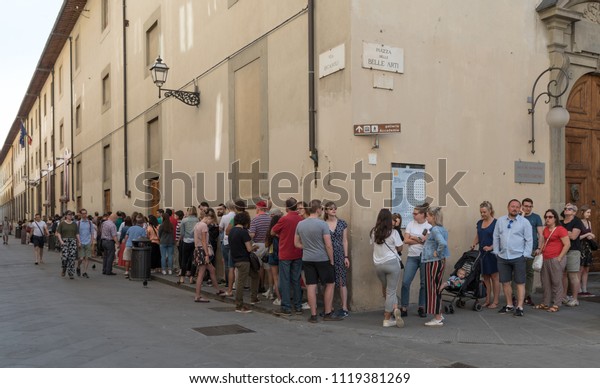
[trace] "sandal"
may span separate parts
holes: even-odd
[[[535,305],[534,308],[535,309],[539,309],[546,310],[550,307],[546,305],[542,303],[542,304]],[[555,307],[557,306],[552,306]]]
[[[489,309],[496,309],[498,306],[498,304],[493,303],[491,304],[490,304],[486,307]]]
[[[206,299],[202,298],[196,298],[194,301],[194,302],[199,303],[209,303],[210,301]]]
[[[222,295],[226,294],[226,292],[222,290],[219,290],[217,293],[218,296],[222,296]]]
[[[552,313],[557,312],[559,311],[559,307],[555,305],[550,307],[549,307],[545,310]]]

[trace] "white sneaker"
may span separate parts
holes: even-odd
[[[443,320],[443,318],[439,320],[438,320],[434,318],[424,324],[427,326],[442,326],[444,325]]]
[[[303,310],[310,310],[310,306],[309,306],[308,302],[304,302],[306,303],[303,303],[301,307],[302,307]]]
[[[278,306],[282,305],[281,304],[281,300],[278,298],[274,300],[272,304]]]
[[[272,290],[270,289],[269,288],[266,292],[262,293],[263,297],[267,299],[271,299],[270,298],[272,294]]]
[[[396,326],[396,321],[392,319],[386,320],[384,318],[383,323],[383,327],[391,327]]]
[[[172,271],[170,268],[168,271],[168,275],[172,275]]]
[[[162,275],[166,275],[167,274],[165,270],[163,270],[161,271]]]
[[[401,311],[397,308],[395,308],[393,314],[395,319],[395,323],[398,328],[400,328],[404,327],[404,322],[402,318],[401,317]]]

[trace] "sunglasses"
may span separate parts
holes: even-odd
[[[569,207],[565,207],[564,210],[574,211],[574,208]]]
[[[514,221],[515,220],[509,220],[509,222],[507,228],[510,229],[511,229],[511,226]]]
[[[547,219],[551,219],[556,218],[552,215],[548,215],[550,216],[546,216],[543,218]]]

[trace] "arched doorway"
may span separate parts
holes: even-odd
[[[565,201],[574,203],[579,207],[587,203],[592,209],[592,228],[600,237],[600,76],[588,74],[581,77],[572,88],[567,103],[567,108],[570,114],[570,120],[565,130],[566,157],[565,176]],[[595,255],[594,264],[590,271],[600,271],[600,261],[599,256]]]

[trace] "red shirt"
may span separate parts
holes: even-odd
[[[546,242],[542,253],[543,253],[544,260],[553,259],[558,257],[564,246],[561,240],[562,237],[568,236],[568,232],[563,226],[558,226],[550,236],[550,231],[548,227],[545,227],[543,231],[543,235]],[[551,239],[548,239],[549,235]]]
[[[296,228],[298,223],[304,219],[294,211],[293,212],[289,212],[278,221],[276,225],[272,229],[272,231],[279,236],[279,260],[287,260],[302,259],[302,250],[295,247],[294,243]]]

